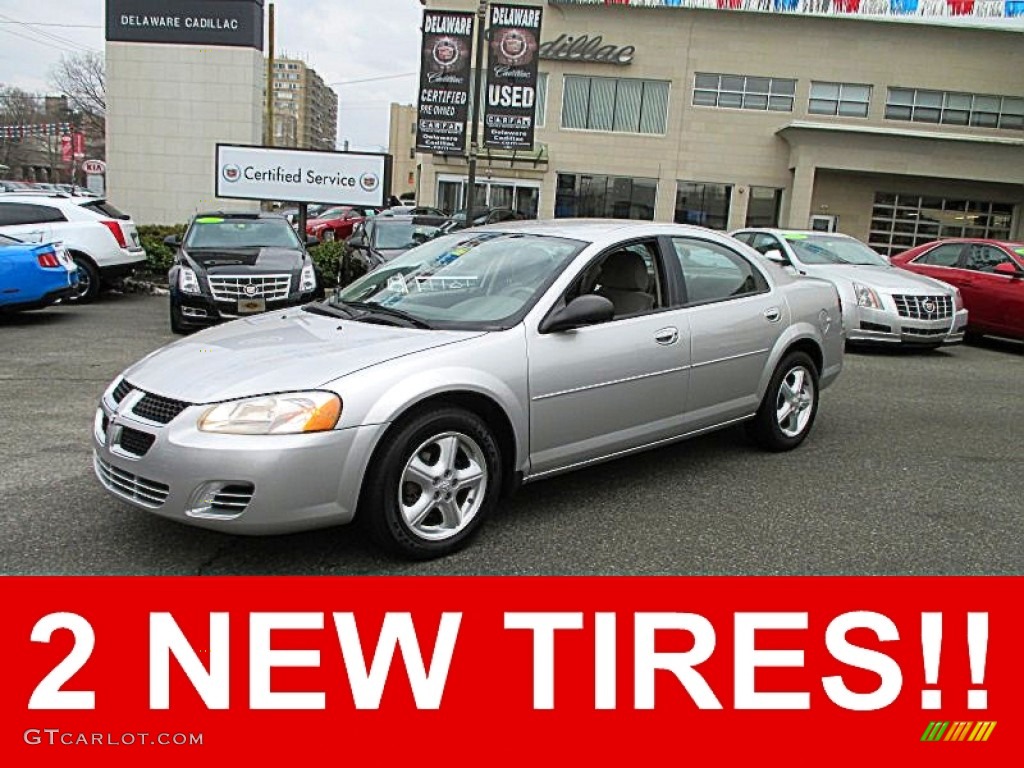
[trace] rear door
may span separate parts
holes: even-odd
[[[684,298],[691,338],[691,370],[686,408],[688,429],[698,429],[746,416],[756,411],[759,404],[758,385],[775,343],[789,323],[789,310],[783,298],[773,291],[763,272],[743,254],[717,242],[688,236],[670,238],[680,268],[685,289]]]
[[[56,207],[39,203],[5,202],[0,201],[0,231],[23,241],[32,243],[49,242],[53,237],[53,224],[66,221],[64,214]]]

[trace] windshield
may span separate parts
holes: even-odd
[[[886,259],[862,243],[854,239],[822,235],[784,234],[785,238],[801,262],[810,265],[822,265],[839,264],[873,266],[888,266]]]
[[[262,247],[276,247],[294,249],[302,247],[294,231],[285,219],[262,219],[203,217],[196,220],[190,228],[184,244],[186,249],[232,249]]]
[[[384,267],[367,274],[331,299],[332,304],[341,308],[348,302],[360,302],[401,311],[414,318],[436,325],[451,323],[458,327],[493,326],[516,316],[527,308],[586,244],[579,241],[539,235],[482,232],[454,234],[443,236],[408,251]]]
[[[417,224],[413,222],[389,222],[378,220],[374,235],[376,248],[383,250],[389,250],[408,249],[426,242],[438,234],[439,225],[433,225]]]

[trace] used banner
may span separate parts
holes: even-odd
[[[542,15],[542,8],[494,4],[489,8],[490,51],[484,117],[484,146],[508,150],[533,150],[538,78],[538,54]]]
[[[461,154],[465,152],[471,85],[471,61],[474,13],[426,10],[424,14],[422,50],[418,104],[416,149],[425,152]]]
[[[7,578],[0,580],[4,617],[0,640],[0,756],[8,766],[292,765],[308,756],[337,755],[341,764],[477,766],[651,765],[862,766],[1020,765],[1024,712],[1020,692],[1020,578],[539,578],[422,576],[385,578]]]

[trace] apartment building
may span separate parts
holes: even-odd
[[[338,96],[313,69],[300,59],[290,58],[276,58],[273,65],[273,81],[268,93],[273,92],[274,132],[274,146],[310,149],[334,150],[337,138]]]

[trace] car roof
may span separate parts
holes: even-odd
[[[946,243],[976,243],[999,246],[1011,249],[1024,247],[1024,242],[1013,241],[988,238],[964,238],[941,238],[914,246],[914,248],[907,250],[914,250]]]
[[[279,213],[230,211],[208,211],[198,213],[193,216],[193,220],[204,218],[243,219],[249,220],[262,219],[286,220],[284,216]]]
[[[726,233],[699,226],[664,222],[656,222],[643,220],[559,218],[559,219],[509,221],[463,229],[457,232],[495,231],[563,237],[594,242],[610,239],[664,235],[696,236],[717,238],[726,237]]]
[[[741,227],[730,232],[756,232],[773,234],[782,236],[788,234],[811,236],[823,236],[850,239],[857,239],[849,235],[838,232],[828,232],[817,230],[791,228],[769,227]]]

